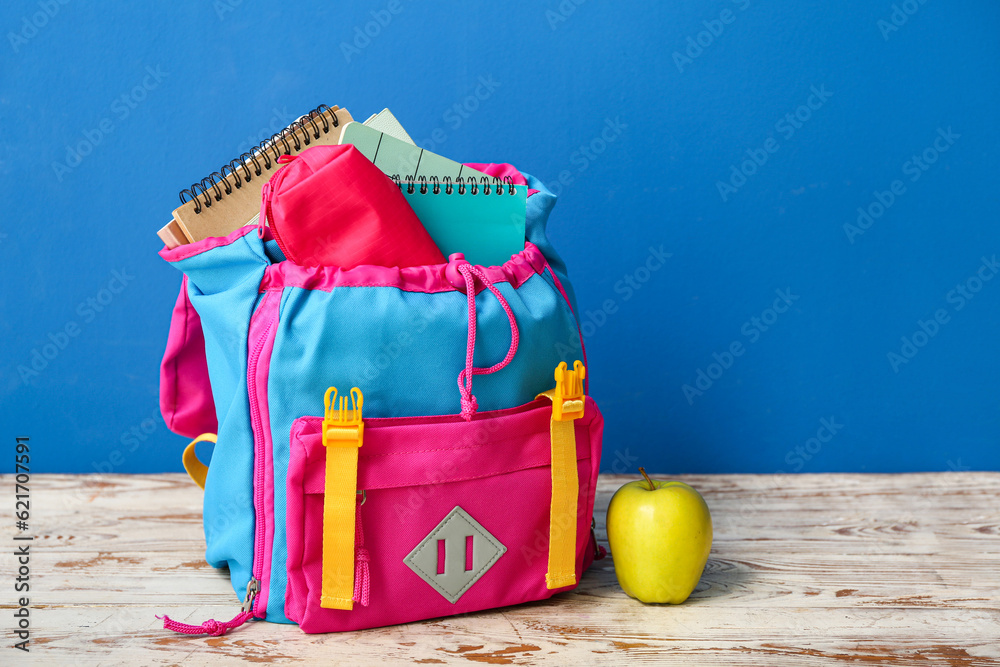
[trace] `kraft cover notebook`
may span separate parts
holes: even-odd
[[[295,155],[310,146],[336,144],[341,128],[353,120],[346,109],[321,105],[263,143],[241,155],[181,193],[182,205],[173,211],[173,220],[161,230],[160,237],[167,243],[175,241],[194,242],[210,237],[223,237],[245,225],[259,212],[262,187],[280,166],[276,159],[283,154]]]
[[[395,179],[414,211],[444,255],[461,252],[470,263],[488,266],[502,264],[524,249],[527,185],[513,185],[359,123],[352,121],[343,127],[339,143],[351,143],[385,173]]]

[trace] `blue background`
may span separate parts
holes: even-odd
[[[998,468],[1000,280],[985,282],[971,300],[948,295],[1000,251],[997,142],[1000,5],[983,1],[908,3],[894,18],[893,2],[819,2],[543,3],[529,8],[465,2],[424,5],[385,2],[303,3],[291,9],[253,0],[131,4],[44,1],[3,3],[0,52],[0,252],[6,289],[0,293],[0,419],[9,448],[0,469],[12,469],[14,435],[31,436],[34,471],[179,471],[183,439],[168,432],[158,412],[158,366],[181,275],[157,257],[155,230],[167,222],[178,192],[318,103],[340,104],[360,119],[389,106],[418,143],[461,161],[509,161],[560,191],[549,232],[569,265],[585,321],[593,392],[606,415],[604,470],[632,473],[638,464],[660,472],[886,471]],[[844,230],[896,180],[906,189],[860,236]],[[889,361],[939,308],[947,319],[904,364]],[[48,343],[65,345],[35,374],[18,372]],[[906,163],[926,150],[935,161],[913,182]],[[100,131],[100,142],[77,163],[66,152]],[[643,270],[652,246],[672,254],[657,271]],[[752,173],[725,195],[719,191],[735,167]],[[769,313],[778,289],[791,294],[787,312]],[[730,359],[723,353],[738,341],[744,354]],[[933,141],[951,127],[951,143]],[[72,321],[77,336],[59,336]]]

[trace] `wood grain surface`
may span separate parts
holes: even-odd
[[[240,606],[225,573],[205,564],[200,491],[183,475],[33,475],[31,479],[31,653],[13,650],[15,547],[1,549],[0,629],[4,637],[0,664],[156,665],[302,661],[319,664],[510,664],[877,665],[1000,666],[1000,473],[957,472],[895,475],[730,475],[677,477],[701,490],[713,513],[715,537],[710,560],[695,594],[681,606],[644,605],[625,596],[617,584],[611,558],[596,562],[575,591],[544,601],[493,611],[351,633],[307,636],[294,626],[255,622],[219,638],[182,636],[162,630],[157,613],[191,623],[233,617]],[[613,491],[631,477],[601,476],[596,514],[599,540],[606,545],[603,516]],[[15,545],[13,518],[2,531],[6,545]],[[13,477],[0,477],[13,508]]]

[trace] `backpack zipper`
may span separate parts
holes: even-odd
[[[246,591],[246,595],[243,603],[241,607],[241,613],[246,613],[251,611],[256,600],[257,594],[260,589],[260,581],[253,576],[248,583]]]
[[[165,629],[189,635],[204,634],[220,636],[254,618],[265,618],[266,612],[259,609],[266,548],[266,521],[264,492],[266,456],[266,445],[256,381],[259,359],[278,317],[277,308],[273,312],[262,315],[269,318],[249,353],[247,369],[248,391],[254,450],[253,497],[255,515],[254,536],[254,552],[250,577],[239,614],[230,621],[220,622],[213,619],[196,626],[175,621],[167,616],[157,617],[163,619]],[[281,289],[266,292],[250,322],[250,331],[254,330],[254,321],[267,305],[269,299],[280,298]],[[276,292],[278,297],[271,296]]]
[[[247,597],[244,603],[245,611],[252,611],[255,617],[263,617],[258,608],[265,554],[266,520],[264,495],[266,455],[265,438],[261,421],[260,399],[257,392],[257,375],[259,359],[272,329],[277,319],[277,310],[266,317],[270,318],[256,341],[248,359],[248,393],[254,448],[253,500],[255,513],[254,539],[255,545],[252,566],[252,575],[247,588]],[[272,293],[267,291],[257,311],[266,307]],[[249,327],[253,330],[253,321]]]

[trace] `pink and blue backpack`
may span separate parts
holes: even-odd
[[[545,225],[556,198],[536,179],[526,175],[528,189],[525,249],[500,266],[475,266],[456,253],[443,264],[398,268],[364,265],[349,269],[299,266],[287,260],[264,226],[246,226],[223,238],[210,238],[159,253],[184,274],[161,371],[161,409],[173,432],[195,439],[184,455],[185,468],[204,489],[206,560],[215,567],[226,567],[244,607],[232,621],[190,625],[165,618],[165,627],[190,634],[221,634],[251,619],[297,624],[308,633],[363,629],[540,600],[577,586],[583,571],[601,554],[591,527],[601,448],[603,418],[588,393],[583,344],[574,298],[564,265],[546,237]],[[196,442],[214,442],[208,467],[198,459]]]

